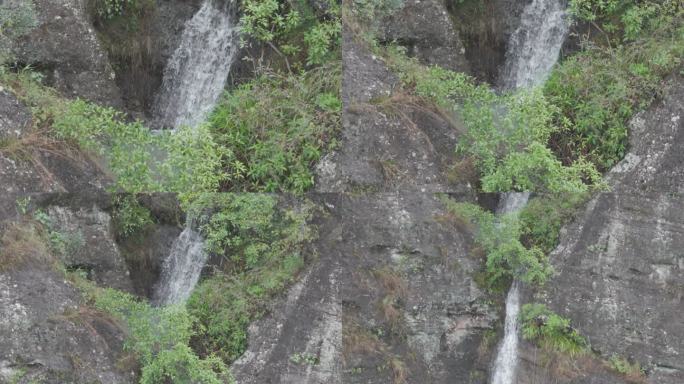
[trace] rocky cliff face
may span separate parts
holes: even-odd
[[[35,2],[39,24],[33,31],[19,40],[16,49],[16,58],[20,63],[33,66],[46,74],[48,83],[56,88],[65,95],[71,97],[82,97],[99,103],[118,107],[122,106],[121,93],[115,82],[115,74],[91,24],[83,2],[76,0],[39,0]]]
[[[588,337],[594,350],[606,357],[618,354],[645,366],[649,383],[684,383],[684,369],[682,356],[684,352],[684,329],[680,320],[684,317],[684,239],[681,235],[684,228],[684,169],[684,156],[679,149],[684,141],[684,130],[681,119],[684,114],[684,82],[678,77],[669,83],[664,99],[632,120],[630,138],[630,150],[623,161],[613,168],[608,177],[610,191],[602,193],[591,200],[583,214],[564,230],[560,244],[552,255],[552,262],[557,272],[543,298],[559,313],[572,319],[577,328]]]
[[[250,326],[249,350],[231,367],[239,383],[387,383],[399,376],[410,382],[448,383],[453,382],[485,382],[490,345],[484,336],[494,328],[497,316],[485,295],[472,278],[481,260],[471,252],[471,236],[467,229],[461,229],[450,220],[437,196],[430,194],[402,193],[382,193],[355,197],[343,194],[322,194],[316,198],[326,212],[320,220],[320,238],[315,244],[316,259],[312,268],[273,309],[270,315]]]

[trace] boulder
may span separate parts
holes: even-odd
[[[45,73],[48,84],[54,87],[67,97],[81,97],[100,104],[118,107],[122,105],[121,94],[115,82],[115,74],[91,24],[83,2],[78,0],[34,0],[39,25],[29,33],[19,39],[15,44],[15,57],[19,63],[32,66]]]
[[[465,56],[466,52],[443,1],[439,0],[405,0],[401,8],[383,20],[379,31],[379,40],[387,42],[395,42],[406,48],[409,55],[416,57],[424,63],[430,65],[437,65],[447,69],[462,72],[469,72],[469,66]]]

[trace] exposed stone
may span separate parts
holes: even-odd
[[[133,287],[128,268],[122,256],[114,239],[110,215],[96,207],[88,208],[82,208],[76,211],[69,208],[54,206],[49,208],[47,212],[51,219],[55,231],[61,234],[68,250],[65,254],[59,255],[63,264],[68,268],[79,268],[88,272],[88,277],[99,285],[110,287],[126,291],[133,292]]]
[[[440,66],[447,69],[463,72],[469,72],[469,67],[465,55],[466,51],[462,44],[443,1],[439,0],[406,0],[402,8],[383,20],[379,39],[388,42],[396,42],[407,49],[407,54],[418,58],[426,64]]]
[[[101,383],[123,384],[136,382],[130,371],[122,372],[117,367],[119,359],[123,357],[122,346],[124,335],[121,329],[107,316],[82,306],[79,292],[64,280],[63,276],[45,266],[33,265],[24,268],[0,274],[0,383],[24,383],[38,382],[54,384],[67,382],[80,384]]]
[[[605,358],[615,354],[639,363],[647,369],[649,383],[672,384],[684,382],[684,322],[684,264],[684,198],[684,154],[680,149],[684,143],[684,131],[681,118],[684,114],[684,81],[676,78],[670,85],[663,100],[633,119],[630,135],[631,150],[623,160],[607,176],[612,191],[599,194],[590,202],[582,215],[564,230],[559,246],[550,257],[557,273],[549,284],[545,300],[561,315],[569,317],[582,334],[586,335],[593,348]]]
[[[34,0],[38,21],[38,26],[16,42],[16,59],[23,64],[32,65],[46,73],[48,82],[67,97],[82,97],[101,104],[121,107],[121,95],[115,83],[115,75],[109,63],[106,53],[102,48],[86,12],[84,2],[76,0]]]
[[[405,369],[407,382],[451,383],[456,382],[485,383],[490,350],[480,348],[485,331],[493,328],[498,316],[487,303],[485,294],[476,286],[471,277],[480,265],[480,259],[470,253],[471,241],[469,231],[460,229],[444,218],[444,208],[435,194],[397,193],[353,197],[342,194],[323,194],[315,197],[326,211],[320,220],[320,237],[314,246],[319,258],[306,274],[272,310],[270,315],[250,326],[249,350],[231,368],[239,383],[387,383],[398,369]],[[382,310],[390,295],[397,295],[393,305],[398,314],[393,321]],[[370,347],[359,340],[368,335],[369,339]]]
[[[376,57],[361,43],[345,30],[345,49],[343,55],[344,74],[343,91],[344,110],[343,117],[343,129],[338,150],[325,156],[317,166],[316,190],[320,192],[412,190],[419,192],[441,192],[474,193],[468,181],[461,179],[453,183],[448,176],[456,163],[455,149],[459,134],[454,121],[437,110],[423,106],[395,91],[397,80],[380,58]]]
[[[0,86],[0,141],[15,139],[19,138],[27,127],[29,127],[31,119],[31,114],[27,107],[23,104],[11,93]]]

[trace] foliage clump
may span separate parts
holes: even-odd
[[[330,61],[339,52],[341,31],[340,10],[340,3],[335,0],[324,0],[325,15],[317,16],[309,4],[303,1],[286,2],[275,0],[246,0],[241,3],[242,14],[240,22],[244,45],[247,38],[251,38],[269,47],[286,61],[289,70],[292,58],[301,69],[300,61],[309,66],[320,65]]]
[[[447,209],[458,217],[465,219],[475,226],[475,241],[483,250],[486,256],[485,267],[485,283],[488,288],[494,290],[502,290],[514,279],[530,284],[542,285],[551,275],[553,271],[544,252],[536,246],[526,248],[520,240],[522,231],[520,221],[515,213],[505,215],[498,217],[474,204],[466,203],[457,203],[444,198]]]
[[[190,216],[195,216],[201,232],[206,239],[207,250],[213,254],[221,256],[223,260],[214,275],[200,283],[196,288],[187,303],[188,312],[198,320],[192,345],[203,355],[215,354],[229,364],[244,352],[247,342],[247,326],[264,311],[267,299],[279,292],[294,279],[304,264],[303,246],[315,237],[315,230],[308,223],[313,209],[308,205],[291,208],[278,208],[278,201],[274,196],[261,194],[212,194],[203,196],[195,201]]]
[[[333,63],[299,74],[267,73],[225,94],[208,121],[210,131],[217,144],[226,150],[221,160],[221,170],[231,178],[224,181],[222,190],[237,191],[305,191],[314,184],[312,169],[324,151],[334,145],[334,139],[341,124],[341,101],[339,95],[341,69],[339,63]]]
[[[509,94],[499,95],[492,89],[484,85],[477,85],[474,79],[467,75],[437,67],[424,67],[414,59],[407,58],[400,48],[387,49],[388,61],[400,76],[405,87],[421,97],[439,106],[449,113],[454,113],[465,123],[465,129],[460,138],[457,153],[472,159],[481,176],[481,189],[486,192],[497,192],[514,190],[553,193],[577,193],[589,190],[591,186],[599,184],[600,176],[594,166],[581,157],[567,166],[547,146],[551,136],[560,129],[554,122],[555,108],[538,89],[525,89]]]
[[[144,230],[154,223],[153,222],[150,211],[139,203],[135,196],[129,195],[117,195],[114,199],[114,208],[112,217],[117,237],[124,238],[131,236]]]
[[[567,162],[584,156],[601,170],[607,170],[618,162],[626,153],[628,142],[628,122],[635,113],[651,104],[661,93],[663,79],[681,65],[681,58],[684,54],[684,10],[677,1],[587,0],[574,0],[570,2],[570,10],[578,20],[590,23],[601,31],[592,40],[585,39],[581,51],[562,61],[553,72],[543,88],[544,95],[556,108],[552,119],[562,129],[552,138],[551,147]]]
[[[570,320],[562,317],[553,312],[544,305],[535,303],[533,304],[526,304],[522,306],[520,317],[523,338],[535,342],[544,348],[574,356],[582,355],[588,352],[588,344],[585,338],[580,335],[570,324]]]
[[[196,321],[181,304],[163,307],[153,307],[146,303],[138,300],[130,294],[108,288],[103,290],[94,290],[94,307],[109,314],[124,322],[128,332],[128,336],[123,348],[134,353],[142,365],[140,384],[175,383],[219,384],[232,381],[228,369],[221,360],[214,356],[203,358],[198,357],[189,345]]]

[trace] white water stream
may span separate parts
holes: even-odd
[[[237,19],[234,0],[205,0],[200,9],[185,25],[180,43],[165,68],[161,87],[155,103],[154,112],[157,125],[168,128],[177,128],[182,125],[195,126],[203,121],[216,103],[224,89],[233,60],[238,48],[239,37],[237,31]]]
[[[519,27],[510,37],[501,85],[506,89],[532,87],[540,84],[546,80],[557,60],[568,29],[564,4],[559,0],[534,0],[524,9]],[[508,291],[506,302],[506,313],[503,340],[500,342],[493,368],[491,384],[515,384],[518,361],[518,317],[520,309],[520,284],[515,280]],[[498,214],[515,214],[525,206],[530,196],[529,192],[511,192],[505,194],[497,210]]]
[[[200,234],[195,231],[188,225],[174,242],[169,255],[163,264],[161,276],[154,293],[153,302],[157,305],[165,305],[181,303],[187,300],[198,281],[202,270],[206,262],[208,256],[204,249],[204,241]]]
[[[566,15],[565,6],[560,0],[533,0],[530,4],[526,6],[521,17],[520,25],[510,38],[506,54],[506,63],[504,69],[502,81],[504,88],[512,89],[535,86],[545,81],[558,58],[562,44],[569,27]]]

